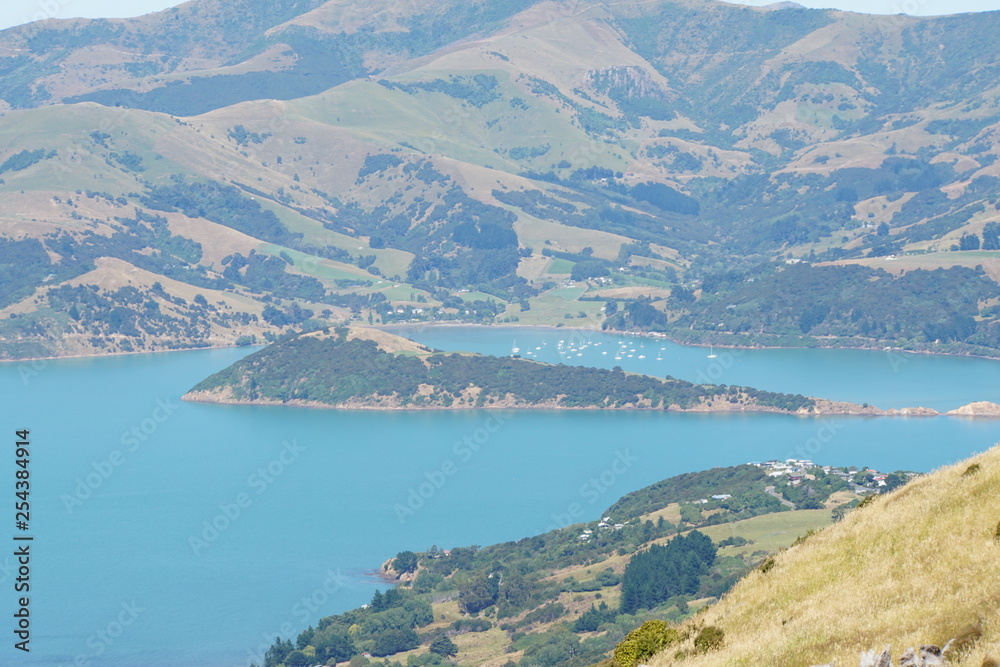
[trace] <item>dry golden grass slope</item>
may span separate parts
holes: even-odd
[[[376,343],[380,350],[393,354],[408,354],[423,355],[431,353],[431,349],[412,340],[384,331],[368,327],[352,326],[349,330],[347,340],[359,339],[364,340],[370,340]],[[332,330],[324,329],[304,335],[308,337],[323,339],[335,335]]]
[[[924,477],[849,514],[842,522],[832,525],[777,556],[773,568],[748,575],[719,602],[689,621],[688,628],[711,624],[725,631],[724,646],[713,652],[678,657],[678,646],[670,647],[648,661],[652,667],[738,666],[797,667],[832,663],[840,667],[857,666],[862,651],[892,646],[895,659],[907,648],[928,644],[943,645],[979,625],[982,637],[960,657],[953,657],[949,664],[973,667],[1000,662],[1000,495],[1000,445],[987,452]]]

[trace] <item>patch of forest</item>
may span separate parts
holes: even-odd
[[[804,262],[778,268],[769,267],[756,270],[732,269],[707,275],[700,281],[700,294],[683,287],[675,287],[665,307],[675,315],[672,322],[666,313],[644,300],[631,301],[607,319],[605,328],[663,331],[680,338],[723,335],[737,338],[743,344],[774,344],[774,336],[799,341],[799,345],[830,338],[890,342],[908,347],[962,345],[996,349],[1000,346],[1000,323],[993,302],[1000,294],[1000,287],[981,270],[962,267],[932,270],[913,270],[896,277],[885,271],[861,266],[815,266]]]
[[[737,409],[769,409],[792,411],[815,406],[814,400],[800,395],[781,394],[742,387],[699,385],[668,377],[664,379],[604,369],[546,364],[516,358],[479,355],[437,353],[421,356],[391,354],[380,349],[375,342],[358,338],[348,340],[348,329],[336,329],[328,338],[308,335],[278,342],[239,361],[195,386],[191,392],[229,392],[233,400],[273,402],[306,401],[333,406],[368,402],[377,405],[388,400],[401,407],[489,407],[494,404],[516,407],[540,405],[567,408],[695,408],[709,401],[728,401]]]

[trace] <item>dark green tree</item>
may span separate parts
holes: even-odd
[[[374,645],[371,651],[372,655],[378,657],[383,657],[391,655],[416,648],[419,644],[419,638],[415,631],[411,629],[393,629],[378,634],[375,638]]]
[[[711,539],[698,531],[693,531],[687,536],[677,536],[664,546],[653,545],[648,551],[639,552],[631,559],[623,575],[621,606],[621,613],[634,613],[641,609],[651,608],[677,595],[691,595],[697,593],[700,586],[700,577],[708,572],[715,559],[716,548]]]
[[[480,575],[459,589],[459,607],[467,613],[476,613],[496,603],[499,594],[497,578],[486,575]]]
[[[393,562],[393,567],[397,572],[404,573],[409,573],[414,571],[417,569],[418,561],[416,554],[411,551],[403,551],[398,553]]]
[[[429,652],[448,657],[457,655],[458,651],[457,645],[446,635],[442,634],[437,637],[431,642]]]
[[[348,635],[337,634],[332,636],[324,642],[317,646],[317,655],[328,662],[344,662],[349,660],[359,652],[352,640]]]
[[[606,602],[602,601],[599,607],[592,607],[577,618],[572,627],[573,632],[593,632],[599,629],[600,625],[613,621],[617,615],[617,612],[608,608]]]
[[[295,644],[297,649],[301,650],[312,643],[316,633],[314,628],[310,627],[300,633],[297,638]]]
[[[989,222],[985,224],[983,231],[983,238],[982,249],[987,250],[1000,250],[1000,223],[994,222]]]
[[[284,662],[285,658],[293,651],[294,647],[290,639],[283,640],[276,636],[275,643],[271,645],[265,654],[264,659],[264,667],[275,667]]]
[[[974,234],[966,234],[961,237],[959,246],[961,251],[976,250],[980,249],[980,239],[978,235]]]
[[[596,277],[608,276],[610,272],[608,264],[605,260],[586,260],[575,263],[571,270],[571,279],[575,281],[581,281]]]
[[[499,590],[498,604],[506,610],[511,610],[523,607],[529,602],[533,585],[522,574],[515,574],[505,575]]]

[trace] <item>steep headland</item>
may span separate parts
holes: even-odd
[[[996,665],[1000,654],[1000,542],[1000,446],[984,453],[917,479],[891,493],[875,497],[842,520],[791,547],[742,580],[722,600],[682,626],[661,644],[664,648],[656,656],[642,661],[654,667],[736,665],[767,665],[775,667],[799,667],[822,664],[856,665],[862,652],[876,652],[861,663],[874,665],[879,654],[899,656],[912,648],[914,654],[944,649],[946,663],[909,661],[897,664]]]

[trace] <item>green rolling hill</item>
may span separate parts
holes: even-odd
[[[995,355],[1000,346],[1000,189],[997,12],[940,18],[878,17],[791,7],[747,8],[715,2],[321,2],[239,3],[199,0],[139,19],[50,21],[0,31],[0,340],[2,358],[104,353],[260,342],[296,331],[357,319],[379,323],[417,320],[521,323],[663,331],[677,340],[720,344],[867,346]]]

